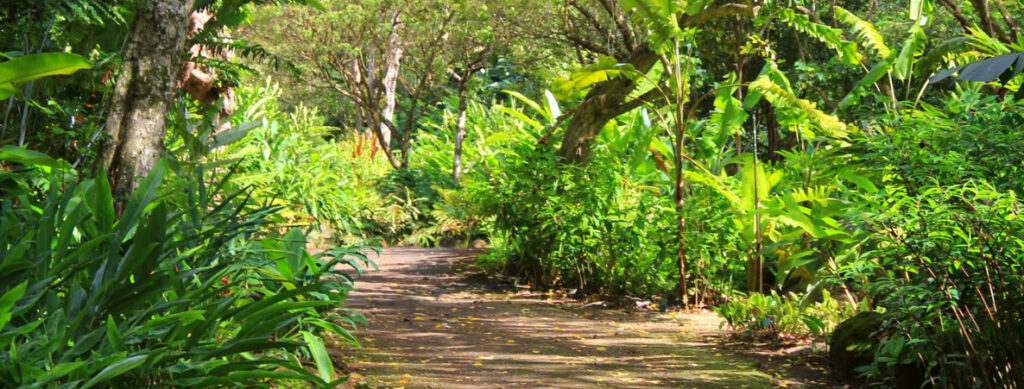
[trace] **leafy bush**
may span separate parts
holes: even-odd
[[[728,324],[733,331],[741,332],[749,336],[761,334],[776,336],[782,333],[793,335],[822,337],[830,332],[843,320],[852,315],[856,308],[855,306],[833,299],[827,291],[823,292],[822,301],[813,303],[792,293],[781,296],[773,291],[767,295],[756,293],[746,297],[739,295],[730,301],[712,308],[723,320],[721,326]]]
[[[314,227],[322,232],[321,237],[327,239],[336,238],[347,243],[361,242],[381,231],[378,225],[387,221],[383,215],[387,200],[373,189],[373,184],[390,172],[390,166],[381,153],[370,153],[370,141],[357,134],[353,136],[339,135],[339,129],[321,125],[325,120],[317,111],[300,105],[291,113],[281,112],[277,104],[282,90],[269,79],[263,86],[252,88],[240,88],[238,95],[239,113],[232,120],[237,124],[261,120],[264,124],[253,128],[244,139],[214,154],[213,160],[235,163],[236,176],[232,181],[237,187],[252,187],[255,200],[283,207],[281,214],[286,226]]]
[[[1024,301],[1018,287],[1024,280],[1024,226],[1020,218],[1021,203],[1016,194],[1024,188],[1018,171],[1024,152],[1019,146],[1022,104],[1011,100],[1002,101],[967,92],[949,97],[943,110],[926,106],[923,110],[906,112],[885,135],[861,138],[852,148],[864,165],[873,168],[884,189],[851,206],[861,217],[850,222],[873,233],[864,248],[870,255],[840,265],[836,273],[839,282],[849,284],[884,310],[885,323],[879,334],[882,340],[873,365],[861,369],[872,380],[892,384],[901,366],[918,366],[921,375],[913,379],[947,387],[998,387],[1024,382],[1024,327]]]
[[[664,197],[660,197],[645,187],[631,186],[610,158],[599,155],[587,166],[560,164],[549,147],[522,145],[505,157],[503,166],[491,176],[490,180],[470,189],[475,202],[480,205],[485,215],[493,217],[493,228],[507,236],[506,246],[498,249],[509,254],[508,271],[530,279],[535,287],[564,286],[591,292],[619,294],[654,295],[666,292],[674,285],[674,251],[669,243],[671,232],[671,206]]]
[[[334,268],[343,263],[360,269],[366,258],[356,250],[340,249],[314,256],[306,251],[304,234],[295,230],[280,238],[268,236],[269,217],[276,209],[252,204],[250,191],[224,192],[225,181],[211,178],[200,168],[178,170],[181,186],[160,187],[168,166],[161,161],[117,216],[106,177],[79,181],[61,171],[62,164],[20,149],[21,160],[45,167],[4,167],[5,175],[14,175],[22,190],[0,193],[0,346],[0,384],[5,387],[54,386],[70,387],[115,386],[266,386],[274,379],[296,379],[331,387],[347,377],[336,378],[325,348],[324,335],[334,334],[354,344],[355,340],[339,322],[354,324],[364,319],[354,312],[338,311],[351,287],[351,277]],[[47,178],[45,185],[32,185],[40,175]]]
[[[1000,192],[991,185],[980,183],[963,185],[929,186],[919,188],[919,194],[894,193],[886,204],[889,211],[872,216],[883,243],[878,246],[883,260],[882,269],[872,283],[870,292],[886,311],[883,344],[877,352],[874,366],[866,371],[875,380],[887,380],[897,365],[918,364],[924,368],[925,378],[941,386],[966,386],[999,387],[1010,382],[1024,382],[1024,326],[1024,299],[1018,290],[1024,279],[1024,225],[1019,212],[1021,204],[1014,193]]]

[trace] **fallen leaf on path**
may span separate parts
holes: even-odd
[[[605,348],[607,347],[600,346],[596,347],[596,350],[599,351],[604,351],[608,350]]]
[[[513,344],[511,343],[515,343],[515,340],[513,339],[510,339],[506,340],[506,343]]]
[[[398,381],[396,381],[400,384],[408,384],[410,381],[406,379],[402,379]]]
[[[493,360],[494,358],[494,356],[478,356],[477,359],[484,360]]]
[[[480,362],[476,362],[472,365],[477,366],[482,366],[482,363]]]
[[[422,321],[426,319],[422,316],[417,316],[412,320],[418,321]]]

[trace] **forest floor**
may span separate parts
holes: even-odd
[[[358,279],[346,305],[363,313],[370,323],[355,332],[362,348],[341,346],[331,352],[345,360],[341,364],[351,378],[349,387],[384,388],[522,388],[551,387],[710,388],[817,387],[826,385],[820,361],[786,354],[784,346],[772,349],[728,342],[718,324],[720,320],[711,312],[661,312],[650,310],[611,309],[553,295],[520,290],[500,279],[489,277],[471,266],[478,251],[458,249],[386,248],[376,260],[381,271],[371,271]]]

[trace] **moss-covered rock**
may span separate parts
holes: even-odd
[[[880,328],[883,320],[882,315],[876,312],[861,312],[838,325],[832,335],[829,354],[831,371],[839,378],[846,379],[855,377],[855,368],[872,363],[875,349],[879,346],[879,341],[875,334]]]

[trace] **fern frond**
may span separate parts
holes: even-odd
[[[836,6],[835,8],[836,16],[839,21],[849,26],[850,30],[857,38],[861,44],[873,50],[880,58],[888,58],[891,54],[890,48],[886,45],[882,36],[871,23],[860,18],[842,7]]]
[[[780,20],[796,30],[802,32],[815,39],[820,41],[837,52],[844,63],[848,65],[856,65],[861,62],[862,56],[859,52],[856,43],[847,41],[842,38],[842,31],[831,27],[815,23],[810,20],[809,16],[803,14],[799,14],[788,8],[779,8],[777,14]]]
[[[847,125],[834,116],[825,113],[817,108],[816,104],[807,100],[799,98],[794,94],[784,89],[777,84],[766,77],[760,77],[749,85],[750,89],[755,90],[760,93],[772,104],[777,107],[788,109],[807,115],[808,119],[828,136],[839,138],[845,138],[850,131]]]

